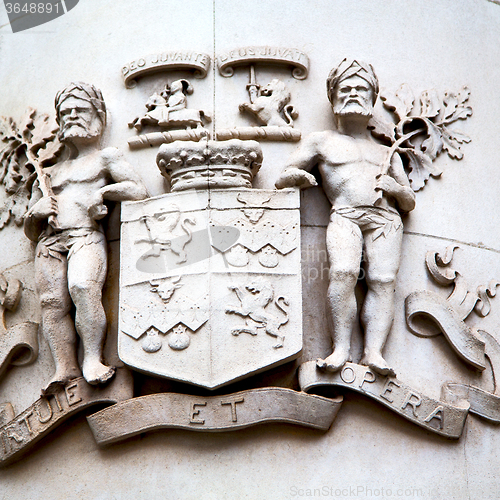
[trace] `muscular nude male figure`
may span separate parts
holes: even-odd
[[[45,170],[50,176],[53,196],[43,196],[38,181],[34,185],[29,210],[25,217],[25,233],[32,240],[37,242],[35,261],[36,284],[42,310],[42,331],[50,346],[56,369],[54,376],[43,392],[51,392],[55,387],[82,374],[89,384],[105,383],[113,376],[115,369],[102,363],[102,350],[106,327],[106,317],[102,302],[102,290],[107,271],[107,247],[100,221],[107,213],[104,199],[116,201],[144,199],[148,194],[141,180],[116,148],[99,149],[99,139],[105,126],[106,111],[101,92],[91,85],[76,82],[57,94],[55,102],[60,140],[67,145],[68,159]],[[83,361],[81,372],[77,360],[77,332],[83,344]],[[72,302],[75,307],[75,320],[71,316]],[[50,216],[55,216],[56,223],[48,224]]]
[[[381,354],[393,322],[395,281],[400,262],[403,228],[398,210],[409,213],[415,207],[415,197],[398,154],[391,156],[389,148],[374,141],[367,127],[378,93],[378,80],[370,64],[345,60],[331,72],[327,80],[327,91],[337,123],[337,131],[316,132],[308,136],[292,157],[276,183],[277,188],[296,186],[304,188],[316,185],[316,181],[309,171],[317,164],[322,178],[323,188],[332,206],[326,239],[330,268],[330,279],[327,301],[334,351],[325,359],[316,361],[319,367],[333,372],[339,370],[350,358],[351,335],[357,316],[355,289],[364,252],[367,291],[361,312],[361,319],[365,336],[364,353],[360,363],[383,375],[395,375]]]

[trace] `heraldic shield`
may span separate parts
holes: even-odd
[[[125,203],[122,207],[119,339],[119,355],[122,361],[134,369],[151,374],[214,389],[298,357],[302,348],[302,324],[299,190],[220,189],[216,190],[194,190],[168,194],[142,201]]]

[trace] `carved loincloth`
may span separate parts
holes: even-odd
[[[387,237],[391,232],[396,233],[402,229],[402,223],[400,215],[397,211],[380,207],[368,206],[360,206],[358,207],[344,207],[338,208],[332,207],[330,214],[330,223],[339,224],[346,227],[347,223],[352,229],[351,223],[356,224],[363,234],[368,231],[372,231],[372,237],[374,241],[381,236]]]
[[[68,260],[75,253],[83,247],[87,245],[96,244],[101,244],[105,243],[105,237],[101,230],[90,228],[67,229],[56,232],[48,230],[43,232],[38,243],[36,256],[51,257],[63,261],[62,255],[67,254]]]

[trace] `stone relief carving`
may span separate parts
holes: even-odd
[[[293,126],[293,120],[299,117],[293,106],[288,104],[291,98],[291,94],[282,81],[274,78],[271,82],[261,89],[256,82],[250,84],[258,93],[252,92],[249,88],[251,101],[250,103],[244,103],[240,104],[239,108],[241,112],[245,112],[253,116],[260,125],[284,127],[289,126]]]
[[[56,385],[52,393],[43,396],[19,414],[13,417],[13,410],[9,411],[13,418],[0,428],[0,465],[4,466],[21,458],[30,448],[63,422],[79,411],[97,404],[110,404],[126,400],[132,397],[132,385],[128,379],[128,374],[122,370],[118,370],[117,377],[113,384],[97,388],[88,385],[83,377],[76,378],[63,385]]]
[[[284,82],[275,78],[262,88],[257,82],[255,72],[255,63],[264,63],[296,65],[292,73],[295,78],[306,79],[308,71],[308,59],[306,55],[294,49],[282,49],[267,47],[248,47],[238,49],[218,58],[219,71],[222,76],[231,77],[234,73],[234,66],[249,65],[249,82],[247,86],[250,102],[239,104],[239,112],[249,114],[261,127],[238,127],[231,129],[222,129],[217,131],[217,139],[224,140],[235,138],[246,140],[299,141],[301,136],[300,131],[293,129],[293,121],[298,117],[298,113],[290,103],[291,95]]]
[[[458,356],[473,369],[483,372],[486,368],[486,358],[491,366],[494,387],[492,392],[468,384],[448,383],[443,387],[443,392],[449,401],[457,401],[464,400],[470,402],[470,412],[495,422],[500,422],[500,394],[497,381],[500,370],[500,344],[494,336],[481,329],[468,326],[464,321],[474,312],[481,317],[487,316],[491,309],[490,299],[496,296],[496,287],[500,285],[500,281],[493,279],[486,285],[472,287],[462,275],[451,267],[454,252],[459,246],[451,245],[442,253],[431,251],[427,252],[425,260],[430,274],[434,281],[444,287],[453,285],[453,290],[447,299],[432,291],[417,291],[407,297],[405,303],[407,324],[411,332],[420,337],[433,337],[442,333]],[[438,328],[438,333],[417,322],[423,317],[430,319]]]
[[[129,127],[141,131],[144,125],[153,125],[167,128],[170,127],[185,127],[190,128],[203,126],[203,118],[210,122],[210,117],[205,114],[202,110],[187,109],[187,95],[193,94],[193,88],[188,80],[182,79],[174,81],[171,85],[167,84],[164,89],[159,93],[154,93],[148,100],[145,107],[149,110],[144,116],[135,118],[129,125]]]
[[[56,95],[55,103],[60,140],[66,147],[66,156],[54,166],[37,170],[37,179],[34,184],[28,211],[25,216],[25,234],[32,240],[37,242],[35,262],[36,284],[42,310],[42,331],[49,343],[56,367],[55,375],[43,392],[50,393],[74,378],[81,376],[76,347],[77,333],[83,343],[83,376],[89,384],[105,383],[113,376],[115,369],[102,363],[102,349],[106,328],[106,318],[101,298],[107,267],[107,251],[105,239],[100,221],[108,214],[104,200],[119,201],[144,198],[147,194],[143,183],[116,148],[99,149],[99,140],[106,123],[106,108],[101,92],[93,86],[85,83],[72,83]],[[74,321],[70,314],[72,303],[76,309]]]
[[[305,53],[297,49],[284,47],[258,46],[250,46],[231,50],[218,56],[217,61],[217,66],[222,77],[229,77],[233,76],[235,67],[243,65],[248,65],[256,62],[260,62],[270,64],[284,64],[292,67],[292,76],[297,79],[301,80],[307,78],[309,69],[309,58]]]
[[[272,347],[276,349],[283,347],[285,337],[279,334],[280,327],[288,322],[288,318],[287,307],[290,303],[285,297],[281,296],[274,299],[274,289],[270,283],[254,281],[243,287],[231,285],[228,289],[234,291],[240,302],[240,307],[233,306],[226,309],[226,314],[235,314],[245,318],[245,325],[232,330],[232,335],[237,336],[244,332],[254,336],[258,335],[258,329],[264,329],[267,334],[277,339],[277,343]],[[273,302],[285,317],[279,318],[266,309]]]
[[[177,142],[161,145],[157,157],[157,163],[162,175],[169,180],[172,192],[194,189],[241,188],[250,188],[254,177],[262,165],[262,150],[256,141],[243,141],[235,139],[222,142],[217,141],[189,142],[185,143]]]
[[[30,321],[16,322],[12,325],[7,326],[6,319],[6,312],[14,313],[18,307],[22,293],[22,283],[16,279],[7,279],[0,273],[0,375],[4,375],[3,374],[8,365],[24,366],[33,363],[36,359],[38,355],[38,340],[37,336],[38,324]]]
[[[270,140],[299,141],[301,136],[300,132],[292,128],[294,120],[298,117],[298,113],[293,106],[289,104],[291,98],[291,94],[282,81],[274,78],[270,83],[261,88],[255,79],[255,68],[250,66],[250,82],[247,86],[250,98],[250,103],[243,103],[239,105],[240,112],[250,115],[256,120],[261,127],[239,127],[232,129],[225,129],[217,131],[217,137],[220,141],[235,138],[247,140]]]
[[[446,151],[450,158],[459,160],[463,158],[462,144],[470,142],[470,138],[461,131],[450,129],[448,126],[459,120],[464,120],[472,115],[472,109],[468,104],[470,90],[464,86],[458,93],[446,92],[442,98],[436,89],[423,91],[417,101],[409,85],[404,84],[394,93],[386,92],[381,95],[384,107],[392,113],[396,123],[387,122],[373,116],[368,125],[374,135],[391,145],[391,154],[399,153],[404,160],[411,186],[416,191],[422,189],[430,176],[437,177],[442,174],[442,170],[432,163],[442,151]]]
[[[186,108],[192,87],[186,79],[177,80],[149,98],[146,114],[128,124],[139,132],[145,127],[184,129],[148,133],[129,140],[130,148],[158,145],[157,164],[162,175],[170,181],[171,193],[148,199],[144,184],[115,148],[101,149],[99,141],[107,120],[101,92],[89,84],[72,84],[56,96],[57,126],[31,109],[18,127],[11,119],[2,121],[0,160],[6,192],[13,195],[0,222],[24,221],[26,235],[37,244],[35,262],[37,288],[42,311],[42,328],[54,358],[57,371],[37,402],[16,416],[10,404],[0,406],[0,465],[10,463],[72,413],[97,402],[117,403],[87,419],[98,443],[106,445],[151,429],[172,427],[208,431],[236,429],[269,421],[281,421],[328,430],[343,400],[306,394],[322,385],[351,389],[374,399],[425,429],[454,439],[460,436],[469,410],[488,419],[500,422],[496,380],[493,392],[462,384],[446,384],[442,401],[431,398],[401,382],[382,354],[394,317],[394,288],[400,260],[403,226],[401,215],[414,209],[415,194],[430,177],[442,173],[431,162],[445,149],[451,158],[462,159],[461,145],[471,139],[447,126],[471,115],[468,89],[439,96],[436,90],[422,93],[418,105],[406,84],[394,94],[382,94],[383,105],[396,118],[393,124],[372,116],[380,88],[371,64],[345,60],[328,76],[327,87],[338,131],[315,132],[303,141],[276,182],[277,191],[251,188],[264,158],[258,142],[240,139],[300,140],[300,132],[292,128],[295,115],[285,83],[275,78],[261,89],[255,78],[255,62],[288,64],[297,79],[307,78],[309,60],[304,53],[291,49],[248,47],[218,57],[220,75],[230,77],[236,66],[250,65],[249,103],[240,104],[240,111],[255,119],[260,126],[217,132],[215,141],[203,127],[204,112]],[[120,359],[131,369],[209,389],[218,388],[299,357],[302,347],[299,196],[296,187],[305,188],[318,184],[310,172],[317,164],[331,207],[327,246],[331,274],[327,299],[333,350],[327,358],[301,364],[298,375],[301,392],[280,388],[267,388],[209,397],[163,393],[133,397],[128,369],[116,371],[101,358],[106,322],[101,297],[106,271],[106,249],[100,221],[108,214],[105,200],[123,201],[118,349]],[[484,370],[487,356],[494,371],[500,360],[500,345],[488,333],[470,328],[463,321],[475,307],[478,314],[487,314],[496,281],[475,293],[446,267],[452,259],[434,254],[426,260],[432,276],[441,284],[456,284],[447,302],[418,291],[407,298],[407,321],[411,330],[425,337],[412,320],[421,313],[433,316],[458,354],[475,369]],[[205,77],[211,58],[199,53],[175,52],[141,58],[124,67],[123,74],[127,87],[144,74],[172,69],[195,69],[195,77]],[[366,333],[362,361],[353,364],[350,343],[357,312],[354,291],[362,260],[367,261],[366,277],[367,293],[360,316]],[[14,308],[20,285],[0,278],[0,314]],[[35,336],[29,362],[36,356],[36,323],[23,326]],[[77,335],[83,343],[83,370],[77,362]],[[34,181],[28,207],[28,191]]]
[[[193,94],[193,88],[188,80],[179,79],[166,86],[160,93],[154,93],[148,100],[146,104],[148,111],[145,115],[136,118],[128,124],[130,128],[135,128],[139,133],[146,126],[155,126],[163,128],[186,128],[186,134],[179,130],[174,134],[167,135],[161,133],[147,134],[129,139],[129,144],[132,149],[165,142],[170,142],[168,138],[175,138],[175,140],[194,140],[193,134],[189,132],[192,128],[196,129],[196,138],[201,138],[209,135],[209,131],[203,128],[204,124],[211,121],[211,117],[202,110],[191,109],[187,108],[187,95]]]
[[[238,177],[233,175],[231,169],[240,170],[248,163],[248,158],[262,157],[258,142],[232,140],[225,142],[209,141],[205,147],[211,150],[184,162],[185,173],[209,170],[223,158],[233,158],[218,175],[203,177],[195,185],[173,188],[171,193],[148,200],[124,204],[122,208],[122,268],[120,297],[119,356],[129,367],[171,379],[184,381],[212,389],[296,357],[301,348],[300,274],[298,193],[240,189]],[[183,248],[183,258],[170,252],[151,252],[150,238],[143,223],[153,214],[169,214],[170,227],[177,227],[180,220],[193,220],[191,239]],[[255,258],[236,266],[232,249],[240,247],[257,254],[262,247],[270,244],[284,250],[283,236],[279,230],[280,224],[289,228],[288,249],[283,254],[279,266],[264,266]],[[162,146],[158,155],[159,168],[165,168],[161,162],[171,162],[171,152],[177,147],[174,158],[187,152],[190,159],[192,148],[198,148],[201,144],[181,142]],[[242,204],[253,219],[253,212],[262,212],[253,224],[242,212]],[[174,241],[169,232],[165,229],[158,232],[165,241]],[[239,352],[245,359],[244,363],[234,365],[234,355]],[[156,289],[156,300],[152,300],[152,287]],[[171,349],[163,349],[162,342],[167,342]],[[279,277],[279,283],[273,283],[273,277]],[[161,257],[161,264],[154,262]]]
[[[0,230],[13,219],[17,226],[23,225],[23,217],[27,209],[30,195],[30,184],[32,180],[31,175],[34,169],[43,167],[52,164],[62,151],[62,145],[57,137],[58,126],[48,115],[37,113],[36,109],[29,108],[22,119],[17,123],[11,118],[0,118],[0,178],[8,197],[0,214]]]
[[[331,71],[327,81],[327,91],[337,123],[338,131],[317,132],[310,135],[290,159],[287,166],[276,183],[277,187],[299,186],[304,188],[316,185],[316,179],[308,172],[318,163],[325,192],[332,206],[327,233],[327,248],[330,265],[330,281],[327,300],[334,352],[325,359],[318,359],[318,367],[333,372],[340,370],[350,358],[351,336],[357,314],[355,292],[363,251],[368,264],[365,268],[367,291],[360,317],[365,329],[364,355],[359,363],[382,375],[396,375],[382,356],[382,351],[391,328],[394,314],[394,287],[400,260],[403,229],[400,212],[410,212],[415,206],[415,198],[399,156],[393,154],[389,147],[375,143],[370,137],[368,125],[379,90],[378,80],[371,65],[353,60],[345,60]]]
[[[137,84],[137,79],[148,74],[170,70],[189,70],[194,71],[195,78],[202,78],[206,77],[211,62],[211,58],[208,54],[186,51],[168,51],[141,57],[124,65],[122,69],[122,74],[126,88],[134,88]]]

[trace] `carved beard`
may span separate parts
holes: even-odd
[[[99,137],[101,133],[101,127],[97,120],[93,120],[93,124],[87,123],[84,119],[79,119],[74,121],[66,123],[60,132],[59,136],[60,142],[71,142],[75,139],[79,140],[90,141]]]
[[[336,116],[359,116],[364,117],[371,118],[373,114],[373,106],[361,99],[349,99],[342,103],[334,103],[333,111]]]

